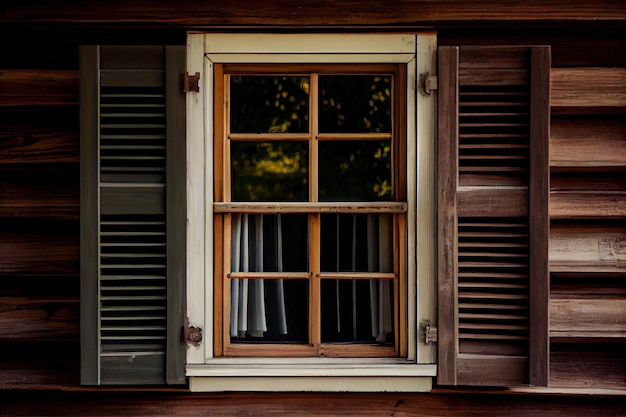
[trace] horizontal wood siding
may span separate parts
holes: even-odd
[[[66,3],[62,8],[42,2],[11,0],[0,18],[0,22],[102,23],[123,21],[127,24],[146,24],[158,26],[175,25],[196,28],[217,25],[282,25],[287,26],[310,25],[412,25],[423,23],[476,21],[480,22],[507,21],[584,21],[593,20],[622,21],[626,19],[626,8],[620,0],[603,0],[601,5],[579,0],[570,2],[534,0],[520,1],[509,4],[491,0],[479,0],[468,2],[461,0],[449,0],[444,3],[425,1],[395,0],[392,7],[373,7],[368,1],[339,1],[331,0],[305,1],[296,4],[288,0],[274,0],[270,2],[259,2],[255,0],[243,0],[235,3],[223,2],[216,8],[214,4],[191,1],[130,1],[119,0],[92,3],[72,2]]]
[[[551,343],[550,366],[550,385],[556,387],[594,388],[599,386],[626,389],[626,349],[626,227],[626,123],[626,63],[623,57],[623,48],[614,46],[613,52],[621,59],[598,66],[590,62],[578,65],[565,65],[552,71],[551,84],[550,187],[549,215],[551,219],[549,264],[551,279],[549,332]]]

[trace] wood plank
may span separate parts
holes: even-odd
[[[186,383],[185,370],[186,344],[180,339],[180,330],[183,326],[186,313],[186,299],[184,291],[186,279],[186,196],[186,125],[185,96],[180,90],[180,74],[185,72],[185,46],[165,46],[166,65],[167,132],[166,189],[167,284],[167,334],[166,381],[169,385]],[[207,298],[212,299],[212,293],[208,292]],[[206,269],[211,271],[212,265],[208,264]],[[203,337],[212,337],[205,333]]]
[[[589,389],[596,388],[603,388],[626,389],[626,358],[624,354],[624,345],[619,343],[590,346],[582,346],[577,349],[562,350],[553,346],[550,363],[550,387],[581,388]]]
[[[2,117],[4,123],[0,123],[0,166],[8,166],[24,164],[69,163],[78,163],[78,135],[76,130],[64,126],[66,120],[60,121],[58,126],[39,123],[33,124],[10,125],[8,119],[12,116],[7,114]],[[38,116],[34,113],[33,118]]]
[[[621,167],[626,166],[626,121],[615,118],[607,119],[591,119],[582,117],[577,119],[563,118],[554,118],[551,123],[550,146],[550,166],[593,167],[612,166]]]
[[[523,69],[527,68],[529,59],[528,48],[524,47],[514,48],[509,46],[503,47],[499,47],[495,46],[486,48],[481,46],[478,47],[466,46],[461,49],[460,53],[459,68],[477,68],[500,69]]]
[[[79,263],[79,254],[78,229],[65,232],[53,232],[47,233],[39,231],[35,232],[21,232],[4,231],[0,232],[0,274],[27,275],[78,275]]]
[[[550,206],[549,211],[551,219],[576,218],[622,218],[626,217],[626,192],[592,192],[551,192],[550,197]]]
[[[285,202],[277,203],[269,202],[265,203],[249,202],[232,202],[222,203],[218,202],[213,204],[213,213],[266,213],[270,212],[275,213],[402,213],[407,211],[407,203],[401,202],[336,202]]]
[[[77,340],[79,335],[79,297],[0,297],[0,339],[68,339]]]
[[[438,51],[439,83],[442,87],[438,94],[438,165],[437,174],[438,200],[438,237],[437,241],[438,269],[438,368],[437,383],[443,385],[455,385],[457,381],[457,299],[456,295],[457,249],[457,217],[456,213],[457,165],[456,149],[458,141],[458,83],[459,47],[440,47]]]
[[[41,389],[57,389],[61,387],[77,387],[79,382],[79,360],[80,354],[77,341],[46,339],[37,339],[33,340],[17,339],[9,340],[5,339],[0,342],[0,386],[0,390],[15,390],[32,388]],[[0,391],[0,397],[4,396],[7,391]],[[5,403],[6,397],[0,403]]]
[[[626,239],[626,227],[608,224],[604,225],[584,225],[553,224],[550,233],[550,272],[626,272],[626,247],[624,243]]]
[[[592,106],[605,107],[626,107],[626,68],[597,68],[554,68],[551,74],[551,106],[556,107],[560,106],[569,107],[588,107]]]
[[[150,417],[170,415],[174,409],[177,416],[219,415],[225,417],[253,415],[258,416],[321,416],[369,417],[388,415],[421,417],[455,415],[462,410],[465,417],[500,417],[511,416],[513,411],[516,417],[554,416],[559,417],[584,417],[595,416],[612,417],[623,416],[626,412],[626,407],[621,396],[588,396],[582,395],[558,396],[518,394],[506,391],[482,390],[479,394],[469,395],[465,392],[438,389],[436,392],[417,395],[413,393],[363,393],[357,394],[335,393],[233,393],[189,394],[170,390],[166,392],[160,391],[122,393],[116,389],[104,392],[100,389],[97,393],[91,390],[50,392],[16,391],[4,396],[0,411],[5,417],[41,415],[43,409],[50,416],[76,415],[107,416],[131,415],[139,417]]]
[[[550,101],[551,48],[547,47],[536,47],[531,49],[530,132],[530,150],[529,203],[529,296],[530,302],[529,320],[531,324],[529,335],[529,384],[539,386],[547,386],[549,379],[549,345],[548,330],[550,283],[548,255],[550,221],[548,211],[550,172],[549,167]]]
[[[492,386],[496,385],[505,386],[518,385],[528,383],[528,358],[524,357],[510,357],[483,355],[464,354],[460,354],[458,360],[458,383],[461,385],[485,385]],[[480,375],[481,379],[476,378]]]
[[[527,85],[529,81],[529,72],[525,69],[495,69],[491,68],[481,69],[470,68],[466,69],[459,69],[459,83],[464,86],[508,86]]]
[[[552,299],[550,302],[550,332],[568,332],[572,331],[583,332],[589,337],[598,337],[604,332],[622,332],[622,336],[626,339],[626,298],[618,299],[613,299],[605,297],[592,299]]]
[[[566,4],[556,1],[530,0],[507,5],[493,0],[480,0],[469,2],[458,0],[447,1],[444,7],[441,3],[426,1],[396,1],[393,7],[372,7],[367,2],[359,3],[332,0],[308,1],[298,4],[283,0],[276,0],[270,3],[244,0],[236,4],[224,3],[217,9],[209,4],[185,1],[174,4],[166,1],[139,1],[129,2],[121,0],[85,4],[70,2],[59,7],[30,0],[21,2],[13,1],[4,6],[0,21],[8,23],[100,23],[123,22],[128,25],[141,23],[145,25],[207,28],[216,25],[283,25],[290,26],[313,25],[370,25],[374,23],[382,25],[418,25],[427,23],[475,20],[480,21],[568,21],[594,21],[598,20],[621,21],[626,20],[626,9],[620,0],[604,0],[601,7],[595,4],[578,0]]]
[[[27,183],[27,184],[0,182],[0,217],[30,217],[60,219],[78,219],[79,211],[79,191],[77,186],[73,184],[63,184],[57,185],[48,183],[49,177],[44,183],[38,184]],[[41,171],[41,175],[50,175]],[[17,172],[13,174],[19,176],[21,173]]]
[[[459,187],[457,192],[458,206],[457,210],[458,216],[479,217],[520,217],[528,215],[528,191],[526,187]]]
[[[9,106],[32,106],[43,105],[47,106],[78,105],[78,70],[60,70],[0,69],[0,107]]]

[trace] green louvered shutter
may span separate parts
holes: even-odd
[[[80,52],[81,96],[81,382],[86,385],[184,383],[184,345],[179,341],[184,308],[185,218],[185,98],[179,87],[179,77],[184,67],[184,46],[83,46]]]

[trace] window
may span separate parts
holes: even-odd
[[[418,327],[434,322],[434,168],[434,99],[416,95],[416,71],[433,71],[435,36],[398,35],[266,35],[198,34],[189,36],[187,72],[201,74],[200,94],[187,94],[188,143],[187,150],[187,293],[189,324],[203,329],[203,341],[187,350],[187,372],[192,390],[408,390],[430,390],[434,368],[434,348],[418,336]],[[418,175],[417,147],[427,162]],[[418,238],[424,238],[418,250]]]
[[[216,321],[217,348],[215,354],[227,356],[339,356],[362,357],[406,356],[406,157],[404,127],[400,120],[405,108],[405,65],[269,65],[225,64],[215,68],[216,99],[216,120],[224,120],[223,128],[216,128],[214,138],[214,209],[215,242],[222,247],[222,262],[215,262],[216,305],[221,303],[221,325]]]

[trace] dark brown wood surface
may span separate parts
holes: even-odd
[[[626,406],[620,397],[557,397],[499,394],[468,395],[451,393],[427,394],[282,394],[273,393],[253,394],[194,394],[119,392],[101,392],[42,392],[0,393],[0,412],[4,416],[68,416],[72,415],[89,416],[243,416],[354,416],[435,417],[439,416],[496,417],[506,416],[525,417],[549,416],[554,417],[612,417],[623,416],[626,412]]]
[[[519,0],[504,2],[489,0],[465,1],[461,0],[431,1],[396,0],[390,3],[382,1],[312,0],[297,1],[279,0],[263,2],[248,0],[233,2],[221,2],[217,8],[214,2],[181,1],[177,2],[159,1],[96,1],[84,2],[67,0],[62,2],[17,1],[13,0],[4,4],[5,9],[0,15],[0,22],[108,23],[117,22],[127,24],[146,24],[154,26],[176,25],[199,28],[217,25],[281,25],[293,27],[304,25],[408,25],[458,21],[590,21],[596,20],[621,21],[626,20],[626,5],[621,0],[600,0],[593,2],[579,0],[566,2],[555,0]]]

